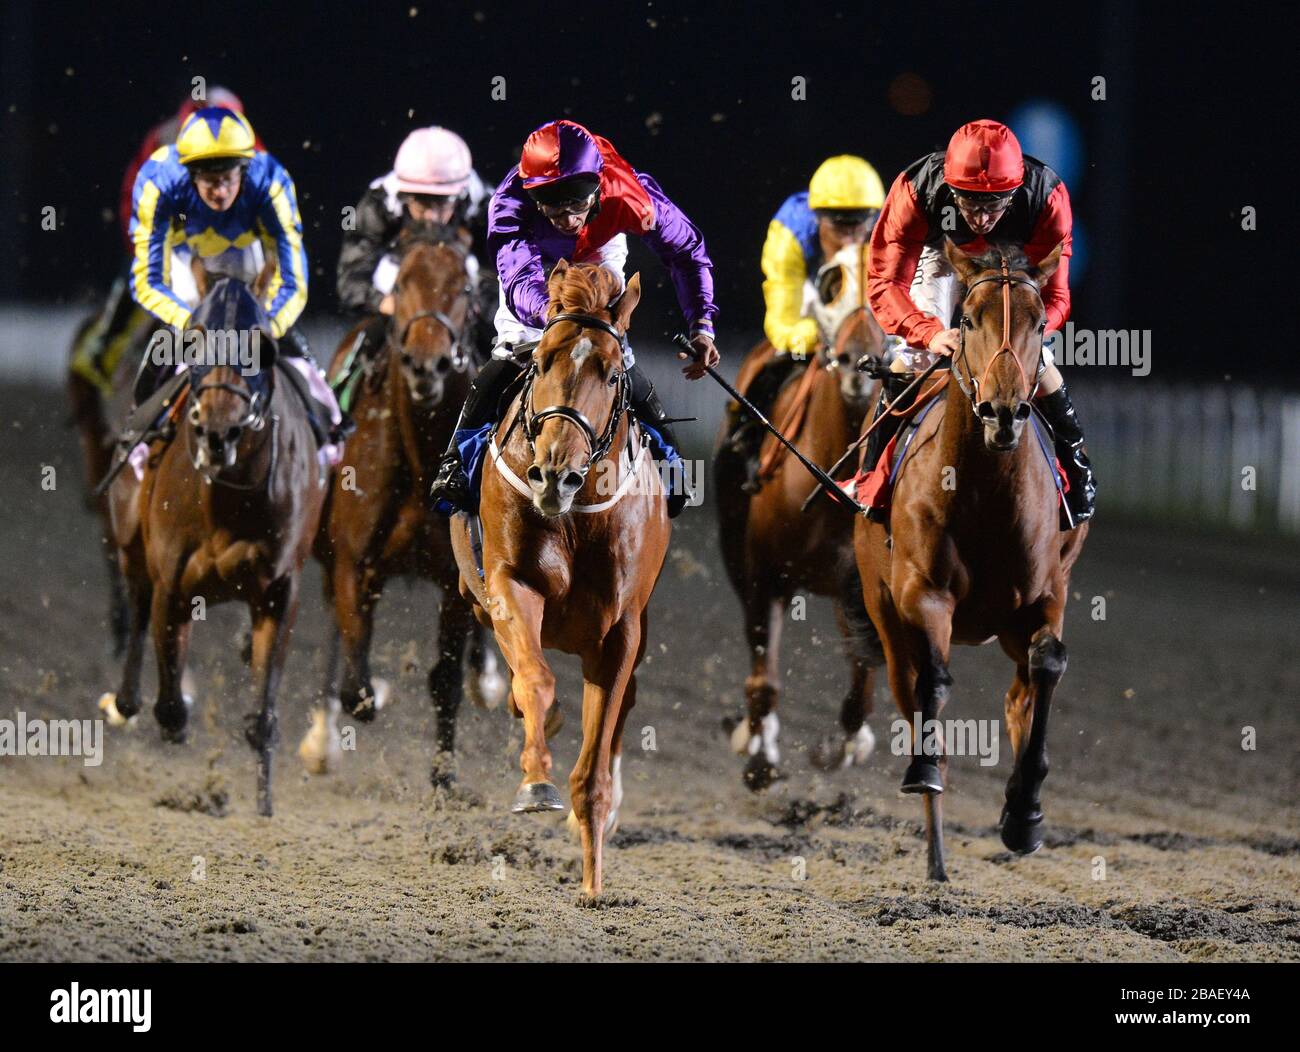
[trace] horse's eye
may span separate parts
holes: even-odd
[[[963,327],[973,327],[973,322],[969,314],[963,313],[960,320],[960,325]]]

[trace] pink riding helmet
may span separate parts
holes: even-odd
[[[400,192],[446,196],[457,196],[467,190],[472,164],[471,153],[465,142],[455,133],[438,125],[414,130],[409,134],[399,149],[394,166],[397,179],[397,187]]]

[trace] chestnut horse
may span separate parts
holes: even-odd
[[[191,704],[181,685],[192,626],[212,604],[235,600],[247,603],[251,614],[255,712],[246,717],[246,738],[259,757],[257,792],[259,814],[272,814],[271,760],[276,737],[275,698],[298,602],[299,575],[316,532],[325,493],[325,478],[306,409],[288,381],[271,375],[269,323],[256,298],[235,278],[220,278],[203,298],[194,318],[254,318],[244,331],[257,336],[262,353],[259,373],[248,376],[232,365],[209,366],[195,373],[171,442],[154,441],[141,481],[128,469],[120,473],[108,491],[113,528],[130,594],[131,623],[121,689],[108,703],[127,719],[140,710],[139,683],[145,625],[152,627],[159,681],[155,713],[165,742],[183,742]],[[206,332],[197,321],[191,331]]]
[[[850,684],[840,708],[840,733],[828,735],[813,751],[813,763],[827,770],[864,762],[875,742],[865,718],[870,714],[875,671],[883,661],[879,641],[864,608],[853,553],[853,517],[831,500],[814,501],[804,513],[800,509],[817,485],[809,472],[770,435],[762,446],[761,488],[751,496],[742,489],[746,474],[743,463],[731,453],[725,424],[715,454],[714,471],[719,493],[719,539],[727,572],[743,606],[751,663],[745,686],[747,714],[730,727],[732,749],[747,757],[744,783],[757,792],[779,777],[777,702],[781,685],[780,628],[797,590],[833,599],[850,668]],[[770,415],[776,424],[812,462],[828,469],[858,433],[869,405],[870,381],[855,367],[863,354],[881,355],[886,338],[865,303],[866,246],[850,245],[820,270],[816,283],[819,299],[813,310],[826,345],[779,393]],[[773,352],[766,340],[749,352],[736,381],[742,393]]]
[[[999,827],[1004,845],[1019,853],[1032,853],[1043,844],[1040,788],[1047,772],[1046,736],[1051,699],[1067,663],[1062,630],[1070,573],[1088,532],[1086,523],[1064,534],[1059,532],[1057,482],[1036,436],[1024,434],[1042,366],[1045,312],[1039,289],[1060,263],[1061,245],[1034,267],[1017,253],[997,250],[976,259],[947,243],[944,251],[968,292],[962,305],[961,348],[953,357],[944,399],[921,421],[894,487],[890,527],[859,518],[854,537],[866,605],[883,641],[890,685],[898,708],[915,730],[914,715],[921,714],[921,737],[912,734],[911,757],[901,790],[925,795],[929,879],[945,881],[941,802],[947,763],[939,716],[953,681],[948,668],[951,644],[977,645],[996,639],[1015,665],[1015,676],[1004,703],[1014,762]]]
[[[464,241],[413,237],[406,239],[394,288],[395,312],[386,345],[365,368],[349,411],[358,425],[335,472],[314,551],[322,564],[326,603],[335,613],[324,708],[313,715],[313,726],[299,751],[312,773],[324,773],[338,753],[337,708],[359,720],[370,721],[382,705],[388,685],[371,677],[369,660],[375,605],[387,580],[397,574],[432,580],[442,589],[438,631],[438,659],[428,677],[428,689],[438,717],[436,781],[451,779],[456,715],[462,694],[462,661],[468,637],[473,636],[471,696],[485,704],[497,704],[505,689],[490,648],[483,648],[483,632],[461,595],[445,517],[432,512],[427,496],[440,454],[446,448],[471,380],[472,297]],[[336,378],[367,321],[349,331],[336,353],[329,372]],[[343,670],[339,677],[340,641]]]
[[[456,515],[451,531],[465,593],[473,599],[480,622],[491,624],[512,674],[510,710],[524,720],[523,779],[512,808],[516,813],[564,809],[553,781],[546,734],[555,702],[555,678],[542,652],[549,647],[581,656],[583,680],[583,746],[570,777],[572,814],[583,848],[583,892],[589,897],[601,893],[603,840],[616,826],[622,791],[620,769],[622,728],[636,697],[635,671],[647,647],[647,606],[663,565],[670,532],[663,487],[645,439],[628,415],[629,383],[622,352],[629,320],[641,294],[638,274],[619,297],[616,278],[602,267],[559,262],[550,276],[548,322],[531,362],[484,463],[480,507],[484,577],[479,576],[466,515]]]

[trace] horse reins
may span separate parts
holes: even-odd
[[[1041,292],[1037,284],[1028,278],[1012,275],[1006,256],[1000,258],[1000,274],[977,279],[967,289],[964,303],[979,285],[996,282],[1000,285],[1002,294],[1002,338],[998,350],[988,361],[980,379],[976,380],[967,360],[965,339],[969,321],[964,309],[960,325],[960,344],[958,352],[953,359],[953,375],[975,414],[979,418],[979,395],[981,386],[987,381],[994,363],[1004,354],[1010,355],[1028,392],[1025,400],[1031,403],[1038,388],[1045,365],[1042,340],[1040,342],[1035,380],[1032,387],[1011,343],[1011,289],[1013,285],[1022,285],[1033,290],[1041,304]],[[970,384],[969,389],[963,381],[960,371],[955,367],[958,357],[965,363]]]
[[[552,405],[535,412],[531,410],[532,383],[538,373],[535,361],[530,367],[520,394],[520,410],[507,433],[506,438],[519,420],[523,419],[523,430],[530,449],[535,455],[535,441],[542,423],[548,419],[555,418],[567,421],[579,429],[588,445],[589,457],[579,473],[585,478],[593,464],[597,463],[605,457],[612,445],[619,425],[630,401],[630,385],[626,369],[620,368],[615,377],[616,393],[608,424],[599,435],[587,417],[575,407],[562,404]],[[608,322],[596,316],[577,312],[560,312],[548,320],[543,330],[543,335],[558,323],[569,322],[583,328],[595,329],[613,337],[622,347],[626,347],[626,336]]]
[[[449,335],[451,343],[451,366],[457,372],[464,372],[471,358],[465,347],[465,337],[473,318],[473,291],[468,282],[461,290],[461,294],[470,297],[470,313],[464,328],[458,328],[446,312],[438,309],[428,309],[415,312],[403,324],[395,341],[391,325],[388,340],[390,347],[400,356],[405,355],[404,346],[413,326],[419,321],[428,320],[436,321]],[[435,240],[428,238],[412,238],[410,246],[422,243],[444,246],[457,252],[464,261],[468,252],[457,240]]]
[[[190,395],[196,410],[201,394],[209,390],[221,390],[236,395],[248,404],[248,412],[232,426],[257,432],[263,429],[267,421],[266,413],[259,406],[262,397],[257,393],[250,393],[248,389],[228,382],[203,383],[191,388]],[[269,485],[275,471],[277,455],[277,433],[279,416],[271,413],[270,457],[266,475],[260,482],[244,484],[221,478],[220,471],[210,476],[204,473],[205,481],[241,491],[253,491]],[[186,450],[195,469],[199,469],[193,449],[193,427],[185,429]]]

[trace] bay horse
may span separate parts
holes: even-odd
[[[625,720],[637,697],[635,672],[646,651],[648,627],[647,606],[664,563],[670,532],[663,487],[644,436],[628,416],[630,382],[624,367],[625,332],[640,296],[640,275],[632,277],[620,297],[616,278],[602,267],[558,262],[550,276],[548,319],[518,393],[514,395],[484,464],[480,504],[483,577],[479,576],[467,515],[456,515],[451,530],[463,587],[482,623],[491,625],[512,674],[510,710],[524,721],[523,778],[511,809],[517,813],[564,809],[551,777],[552,759],[545,739],[554,726],[555,679],[543,652],[549,648],[580,655],[583,675],[582,747],[569,780],[572,805],[571,820],[583,847],[583,893],[592,898],[602,891],[603,841],[616,828],[622,795],[621,740]]]
[[[462,664],[467,638],[472,638],[470,694],[487,708],[498,704],[506,689],[494,656],[460,591],[446,518],[434,512],[426,498],[442,451],[446,448],[472,378],[473,301],[465,238],[415,234],[405,237],[394,288],[395,310],[387,341],[357,382],[350,411],[357,425],[334,472],[314,551],[322,566],[326,604],[334,614],[324,707],[313,714],[313,725],[298,751],[310,771],[323,774],[338,757],[338,708],[364,723],[372,720],[387,695],[387,684],[371,676],[369,659],[376,602],[389,578],[400,575],[429,579],[441,588],[437,659],[428,676],[428,689],[436,711],[439,760],[435,762],[435,780],[443,784],[452,778],[456,714],[462,697]],[[367,320],[345,335],[329,369],[336,384]]]
[[[127,591],[121,572],[110,517],[107,493],[95,495],[94,488],[112,466],[117,433],[129,413],[133,379],[145,342],[154,327],[134,324],[121,337],[127,348],[117,359],[107,392],[72,367],[79,345],[92,327],[103,322],[93,315],[78,326],[71,344],[66,381],[71,424],[76,430],[80,445],[86,508],[95,515],[99,526],[100,543],[109,585],[109,624],[111,653],[114,658],[121,658],[126,646],[130,620],[127,603]]]
[[[805,513],[800,510],[818,483],[770,434],[760,449],[760,489],[752,495],[744,491],[745,466],[731,451],[725,423],[715,451],[714,475],[719,494],[719,540],[730,581],[742,603],[751,668],[745,683],[746,714],[729,726],[732,750],[748,757],[743,782],[755,792],[780,778],[777,705],[781,686],[780,645],[782,624],[797,591],[833,599],[850,669],[850,685],[840,707],[840,730],[817,743],[811,757],[818,768],[837,769],[865,762],[875,743],[866,719],[871,711],[875,671],[883,661],[879,640],[863,606],[853,550],[853,516],[829,500],[814,501]],[[769,416],[809,459],[827,470],[858,433],[869,406],[870,380],[856,366],[863,354],[881,355],[887,339],[865,303],[866,245],[848,245],[822,267],[815,283],[819,297],[813,310],[825,343],[804,368],[782,387]],[[753,349],[742,364],[736,386],[743,393],[774,351],[766,340]]]
[[[944,251],[967,291],[962,306],[960,351],[953,355],[944,397],[920,423],[894,486],[889,527],[858,517],[854,544],[867,607],[883,641],[891,689],[898,708],[915,732],[919,712],[921,736],[913,734],[902,792],[925,794],[928,879],[945,882],[941,800],[948,765],[938,716],[950,694],[949,656],[952,644],[978,645],[996,638],[1016,669],[1005,699],[1005,713],[1014,762],[999,826],[1003,843],[1018,854],[1035,852],[1043,842],[1040,789],[1048,770],[1046,744],[1051,699],[1067,664],[1061,636],[1070,575],[1087,535],[1087,522],[1064,534],[1059,532],[1055,467],[1043,454],[1037,435],[1022,441],[1044,360],[1042,353],[1046,316],[1039,289],[1060,264],[1061,244],[1035,267],[1015,250],[997,249],[981,257],[968,256],[948,240]]]
[[[107,700],[126,719],[140,710],[139,685],[145,627],[151,628],[158,668],[158,695],[154,710],[164,742],[183,743],[192,702],[181,687],[192,626],[208,606],[229,600],[247,603],[252,619],[253,699],[258,711],[246,715],[245,737],[258,756],[257,805],[259,815],[272,815],[272,757],[277,735],[276,694],[298,603],[299,575],[316,532],[325,493],[325,478],[305,405],[289,384],[273,373],[274,349],[269,322],[257,298],[238,279],[223,277],[206,291],[191,323],[191,330],[205,336],[233,323],[262,349],[257,373],[226,364],[191,367],[190,389],[179,404],[173,440],[152,442],[141,481],[124,469],[108,490],[113,528],[129,590],[131,621],[120,691]]]

